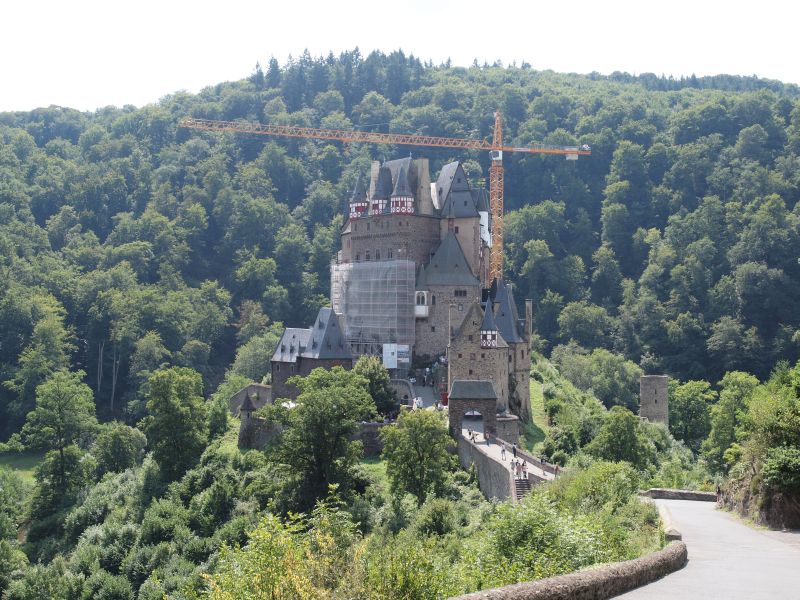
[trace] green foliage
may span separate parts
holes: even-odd
[[[690,381],[683,384],[671,381],[669,397],[669,424],[670,432],[678,439],[683,441],[693,452],[698,452],[703,441],[708,435],[711,427],[710,420],[710,408],[717,398],[717,393],[711,389],[710,384],[704,381]]]
[[[206,410],[202,395],[202,381],[200,375],[191,369],[176,367],[154,373],[149,380],[149,390],[147,408],[150,414],[143,422],[143,429],[147,437],[149,446],[165,477],[170,480],[176,479],[199,458],[207,440]]]
[[[598,434],[586,447],[587,452],[603,460],[616,461],[626,461],[640,468],[645,466],[654,460],[653,452],[648,446],[646,438],[642,434],[639,419],[631,411],[615,405],[609,412]]]
[[[762,471],[765,484],[775,489],[793,494],[800,494],[800,446],[782,446],[769,449],[765,458]]]
[[[552,359],[559,369],[562,375],[580,389],[591,392],[608,408],[619,404],[631,410],[638,410],[638,388],[642,370],[635,364],[601,347],[589,352],[573,343],[563,346],[558,346],[553,350]]]
[[[388,370],[384,367],[380,359],[377,357],[366,355],[361,355],[353,367],[353,371],[367,379],[369,387],[369,392],[380,414],[387,415],[395,410],[397,403],[394,392],[390,385],[390,379]]]
[[[100,476],[108,472],[121,472],[136,465],[141,464],[147,442],[145,435],[139,430],[115,421],[111,423],[104,425],[94,441],[91,451],[97,462],[98,472]]]
[[[289,478],[297,507],[305,509],[328,494],[330,485],[338,485],[344,494],[352,486],[353,470],[363,451],[361,443],[350,439],[357,430],[359,422],[370,418],[375,414],[375,405],[369,394],[367,379],[352,371],[346,371],[340,366],[328,370],[316,368],[305,378],[296,376],[289,379],[289,383],[297,386],[300,391],[294,408],[287,411],[279,406],[270,407],[272,416],[285,422],[285,428],[275,449],[274,459],[289,468]]]
[[[719,400],[711,409],[711,428],[708,436],[702,443],[703,456],[713,471],[718,472],[726,472],[728,466],[724,458],[725,453],[736,441],[736,430],[740,426],[742,414],[746,409],[746,400],[758,384],[758,380],[750,374],[739,372],[728,372],[720,383],[722,389],[719,394]]]
[[[448,451],[452,444],[446,425],[441,415],[433,411],[418,411],[402,411],[399,416],[396,427],[386,427],[381,432],[381,438],[384,444],[382,455],[387,464],[387,473],[393,493],[398,494],[409,493],[415,496],[420,507],[429,495],[441,495],[446,472],[452,465],[452,458]]]

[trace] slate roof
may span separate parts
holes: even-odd
[[[510,284],[500,280],[495,296],[495,301],[498,305],[495,317],[498,328],[504,339],[509,343],[520,343],[525,341],[520,333],[519,320],[516,304],[514,300]]]
[[[450,163],[443,166],[436,181],[436,192],[438,200],[438,205],[442,207],[446,198],[450,191],[451,184],[454,179],[456,170],[458,169],[459,165],[458,161]]]
[[[396,182],[401,169],[405,169],[407,177],[410,176],[413,163],[413,159],[409,156],[404,158],[397,159],[384,162],[382,166],[387,168],[390,170],[393,182]]]
[[[442,216],[446,218],[461,218],[478,217],[476,203],[463,168],[459,162],[446,164],[440,173],[437,183],[437,193],[440,203]]]
[[[468,286],[479,285],[479,281],[472,273],[462,249],[457,239],[451,230],[446,235],[434,253],[425,271],[426,285],[459,285]]]
[[[472,190],[473,197],[475,202],[477,212],[490,212],[489,203],[489,196],[487,190],[482,187],[477,189]]]
[[[481,328],[479,325],[485,317],[485,313],[476,299],[470,306],[460,326],[454,335],[454,340],[464,341],[465,338],[471,334],[479,334]],[[498,330],[497,341],[497,349],[508,348],[508,345],[500,332]],[[479,344],[479,337],[472,341],[467,343]]]
[[[429,289],[428,286],[427,277],[424,265],[421,265],[418,273],[416,279],[415,289],[420,291]]]
[[[286,328],[271,360],[275,362],[295,363],[298,357],[316,359],[352,359],[352,355],[348,344],[347,344],[337,316],[330,307],[322,307],[319,312],[313,326],[309,329],[293,328]]]
[[[480,328],[482,332],[483,331],[498,331],[498,328],[495,323],[493,312],[493,307],[491,299],[489,298],[486,303],[484,311],[484,317]]]
[[[367,201],[367,193],[363,181],[360,176],[357,181],[351,197],[351,202],[356,202],[360,201],[364,202]]]
[[[305,358],[320,359],[353,359],[349,346],[346,341],[337,316],[330,307],[322,307],[319,312],[313,327],[309,330],[310,340],[301,356]]]
[[[239,411],[240,413],[247,412],[253,412],[256,410],[253,404],[249,394],[245,394],[245,397],[240,406]]]
[[[497,395],[492,382],[488,380],[454,380],[449,395],[449,399],[486,399],[497,400]]]
[[[401,167],[397,177],[392,195],[394,197],[413,197],[413,195],[408,180],[406,167]]]
[[[372,199],[389,199],[393,189],[391,170],[387,166],[382,166],[379,171]]]
[[[311,330],[299,328],[286,328],[278,344],[271,360],[275,362],[296,363],[297,359],[304,351],[310,340],[311,336]]]

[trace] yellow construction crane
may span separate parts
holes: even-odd
[[[492,141],[476,139],[346,130],[341,130],[283,125],[276,125],[191,118],[185,118],[180,123],[181,127],[208,131],[229,132],[309,139],[321,139],[351,143],[362,142],[367,143],[405,145],[490,151],[491,155],[490,178],[490,203],[492,218],[492,244],[490,256],[490,280],[503,278],[503,198],[504,172],[502,162],[503,152],[517,152],[535,154],[563,155],[569,160],[575,160],[581,155],[591,155],[591,150],[588,145],[577,147],[541,145],[519,147],[503,145],[502,118],[500,111],[494,113],[494,133]]]

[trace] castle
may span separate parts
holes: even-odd
[[[308,372],[316,366],[347,365],[363,354],[380,356],[395,378],[404,378],[412,368],[449,363],[442,391],[446,393],[455,380],[490,380],[495,388],[497,414],[513,414],[524,420],[530,419],[530,396],[529,392],[531,307],[527,301],[525,319],[520,319],[510,283],[489,280],[489,250],[493,239],[487,190],[471,187],[461,162],[445,164],[435,182],[431,182],[427,158],[372,162],[368,186],[359,181],[348,200],[347,219],[341,231],[341,247],[331,268],[331,309],[323,308],[312,329],[286,329],[272,359],[273,397],[294,397],[285,383],[289,376]]]

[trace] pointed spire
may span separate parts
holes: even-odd
[[[366,202],[367,198],[366,189],[363,182],[363,178],[359,176],[356,182],[351,198],[351,202]]]
[[[373,196],[373,200],[389,200],[393,187],[392,185],[391,170],[387,167],[381,167],[379,171]]]
[[[392,195],[394,197],[412,197],[412,194],[408,180],[407,172],[404,166],[401,167],[397,177]]]
[[[487,331],[497,331],[497,327],[494,318],[494,309],[493,304],[491,298],[487,299],[485,306],[484,317],[481,326],[481,332]]]
[[[493,313],[494,311],[493,304],[491,298],[487,298],[484,311],[484,318],[481,325],[480,334],[481,340],[479,345],[483,348],[496,348],[498,345],[498,332]]]

